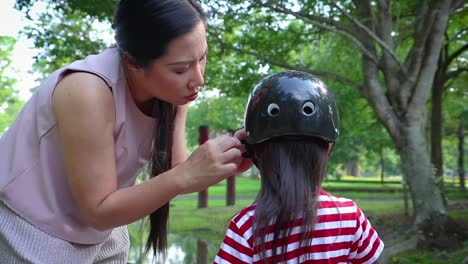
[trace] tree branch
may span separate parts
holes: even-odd
[[[245,54],[251,55],[255,57],[260,60],[275,66],[281,67],[286,69],[295,70],[306,72],[322,77],[329,78],[362,91],[363,87],[359,84],[349,79],[337,74],[331,72],[325,71],[311,70],[302,66],[285,63],[274,60],[269,57],[253,51],[235,47],[231,45],[230,48],[238,52]]]
[[[468,49],[468,43],[466,44],[465,45],[461,47],[449,56],[446,63],[447,65],[451,64],[451,62],[464,52]]]
[[[450,13],[456,12],[454,11],[456,10],[461,7],[462,7],[463,4],[465,0],[453,0],[452,4],[450,8],[450,10],[451,8]]]
[[[460,30],[453,34],[455,36],[463,34],[468,30],[468,27],[465,27],[461,29]],[[451,41],[449,42],[453,41],[453,37],[452,39],[448,39],[448,41]],[[455,40],[457,40],[456,37]]]
[[[363,94],[364,94],[378,118],[385,127],[394,141],[395,142],[401,142],[401,136],[398,129],[399,121],[398,113],[392,104],[392,101],[385,92],[379,77],[379,68],[371,61],[365,57],[363,57],[363,76],[365,83]],[[354,1],[356,8],[356,13],[358,17],[362,18],[367,27],[372,27],[372,20],[366,19],[364,18],[372,17],[372,7],[368,1],[356,0]],[[369,50],[376,54],[375,42],[362,32],[361,35],[365,35],[361,39],[364,46]]]
[[[406,94],[401,91],[400,82],[398,71],[399,67],[392,56],[385,50],[383,50],[383,64],[382,71],[383,71],[389,98],[392,102],[392,104],[397,106],[397,108],[405,108],[404,104],[405,100],[400,97]],[[379,11],[378,14],[377,33],[378,31],[380,37],[384,42],[388,44],[389,48],[393,50],[394,46],[393,39],[391,35],[393,30],[392,25],[391,9],[388,1],[384,0],[378,0],[377,3]]]
[[[436,17],[436,13],[432,5],[428,5],[421,2],[420,10],[415,13],[420,15],[414,19],[416,20],[414,35],[414,44],[412,48],[408,54],[408,58],[405,60],[407,65],[408,71],[409,80],[402,85],[406,89],[410,89],[415,83],[421,70],[423,58],[426,52],[425,47],[427,38],[429,37],[432,26]]]
[[[446,75],[446,80],[451,79],[457,78],[459,74],[460,74],[464,72],[468,72],[468,67],[462,67],[460,68],[455,69],[457,70],[449,71]]]
[[[426,25],[429,29],[430,33],[425,44],[425,49],[421,69],[418,77],[419,81],[415,87],[410,101],[408,105],[407,112],[416,116],[422,111],[424,111],[424,106],[429,92],[432,87],[432,83],[437,67],[437,63],[442,45],[442,41],[448,21],[450,12],[450,1],[441,1],[435,0],[436,4],[431,10],[431,15],[436,14],[433,23]]]
[[[373,61],[376,65],[380,65],[378,59],[374,54],[364,47],[364,45],[359,41],[357,37],[357,33],[351,30],[351,28],[346,27],[342,24],[336,22],[336,21],[328,19],[315,16],[307,15],[299,12],[295,12],[282,8],[276,7],[268,4],[264,6],[269,8],[274,11],[285,14],[289,14],[310,24],[312,24],[329,31],[331,31],[341,35],[347,38],[351,41],[363,52],[364,56],[368,58]]]
[[[392,107],[388,102],[387,97],[383,94],[382,89],[365,89],[366,87],[340,75],[326,71],[311,70],[301,66],[288,64],[273,60],[268,57],[255,52],[242,49],[230,46],[232,49],[242,53],[251,55],[264,62],[280,67],[291,70],[296,70],[310,73],[325,78],[329,78],[359,90],[368,100],[375,111],[378,117],[387,128],[391,136],[397,139],[399,138],[399,133],[397,129],[397,124],[398,120],[393,112]]]
[[[392,138],[395,142],[399,142],[401,139],[400,131],[398,129],[399,123],[399,119],[395,110],[391,105],[389,100],[385,94],[378,79],[372,77],[373,73],[364,72],[366,81],[366,86],[363,92],[369,103],[374,110],[377,116],[380,121],[386,128]]]
[[[403,74],[406,75],[406,70],[405,66],[401,63],[391,46],[387,45],[387,43],[376,35],[372,30],[367,27],[358,20],[352,16],[345,10],[340,6],[338,5],[336,1],[332,0],[333,5],[338,8],[343,15],[344,15],[360,28],[362,30],[367,33],[368,36],[370,37],[380,45],[384,51],[388,53],[393,59],[400,69]]]

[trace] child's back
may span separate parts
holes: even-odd
[[[292,221],[289,227],[293,230],[291,234],[285,241],[278,240],[278,247],[287,242],[287,252],[285,262],[296,263],[374,263],[383,249],[383,244],[374,230],[358,206],[350,199],[336,197],[322,190],[319,195],[318,202],[317,218],[311,241],[308,245],[300,245],[301,241],[300,229],[302,224],[301,219],[297,222]],[[239,212],[232,220],[225,238],[217,255],[214,263],[265,263],[260,254],[261,248],[254,247],[253,240],[253,221],[256,205],[251,205]],[[265,245],[267,263],[273,263],[271,250],[273,244],[272,239],[274,226],[270,225]],[[279,264],[282,256],[277,256]]]
[[[360,209],[352,200],[336,197],[322,190],[321,184],[325,175],[328,158],[339,134],[339,123],[338,112],[333,95],[320,80],[308,74],[294,71],[289,71],[272,75],[262,80],[254,89],[249,99],[245,116],[246,142],[253,160],[261,175],[261,188],[254,204],[244,209],[232,219],[225,237],[214,263],[375,263],[382,252],[384,244]]]

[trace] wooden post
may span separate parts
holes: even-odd
[[[208,246],[206,241],[198,239],[197,242],[197,264],[207,264],[208,262]]]
[[[235,205],[236,196],[235,193],[235,188],[236,176],[234,175],[228,178],[227,179],[227,184],[226,205],[229,206]]]
[[[198,208],[207,208],[208,206],[208,190],[207,189],[200,191],[198,194]],[[199,140],[199,145],[201,145],[207,141],[209,137],[209,130],[208,126],[200,126],[199,129],[199,135],[198,142]]]
[[[236,177],[237,176],[233,175],[228,178],[227,179],[226,205],[229,206],[235,205],[236,196],[235,193],[235,187]],[[232,129],[228,130],[228,131],[232,137],[233,136],[235,132]]]

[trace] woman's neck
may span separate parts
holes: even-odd
[[[135,69],[130,69],[127,63],[123,59],[123,67],[127,82],[128,89],[133,100],[138,109],[143,113],[148,116],[153,116],[153,109],[155,98],[150,98],[144,94],[143,89],[138,88],[143,87],[143,83],[139,82],[139,80],[136,76]]]

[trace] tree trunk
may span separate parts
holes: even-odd
[[[380,152],[380,160],[381,174],[380,172],[381,183],[384,183],[384,178],[385,166],[385,162],[383,148],[382,148]]]
[[[227,185],[226,194],[226,205],[229,206],[235,205],[236,197],[236,175],[231,175],[233,176],[228,177],[226,181]],[[232,136],[234,136],[235,132],[235,130],[233,129],[228,129],[228,133]]]
[[[403,124],[400,128],[402,141],[398,145],[398,149],[400,153],[402,163],[403,171],[406,177],[413,199],[413,223],[417,226],[436,215],[445,215],[445,207],[439,186],[433,173],[431,163],[428,155],[426,143],[424,141],[422,126],[421,122],[415,121],[411,123]]]
[[[438,180],[439,185],[444,202],[445,205],[447,205],[447,199],[445,193],[443,173],[443,164],[442,141],[442,134],[443,120],[442,116],[444,84],[445,84],[445,75],[446,67],[444,67],[444,55],[442,51],[439,60],[439,66],[436,72],[434,80],[432,89],[431,112],[431,121],[430,132],[431,148],[430,146],[431,154],[431,161],[434,167],[436,179]]]
[[[464,120],[460,118],[460,123],[459,127],[458,136],[459,141],[458,144],[459,155],[458,160],[458,168],[460,183],[460,189],[462,192],[466,192],[465,181],[464,157]]]
[[[431,160],[433,165],[435,169],[435,173],[436,177],[440,177],[442,182],[443,170],[442,143],[442,103],[443,85],[438,84],[437,81],[434,84],[432,91],[432,98],[431,121],[431,156]]]
[[[198,208],[207,208],[208,206],[208,189],[206,189],[198,192]],[[205,125],[203,125],[199,127],[199,136],[198,140],[200,145],[204,144],[209,138],[209,127]]]
[[[350,177],[351,176],[359,177],[360,175],[359,161],[355,159],[348,159],[347,166],[347,173]]]

